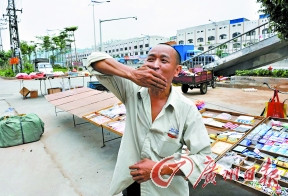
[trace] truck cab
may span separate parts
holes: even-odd
[[[45,74],[46,75],[50,75],[52,74],[53,76],[53,68],[51,64],[49,63],[49,59],[43,58],[36,58],[34,61],[35,66],[34,68],[35,72],[41,72]]]
[[[37,66],[36,70],[37,72],[41,72],[45,74],[53,74],[53,68],[51,64],[46,62],[42,62],[44,63],[38,63]]]

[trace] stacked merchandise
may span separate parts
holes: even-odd
[[[205,106],[205,102],[201,100],[197,100],[196,99],[195,104],[198,110],[200,110],[204,108]]]
[[[229,171],[234,171],[234,180],[242,184],[255,189],[263,193],[271,195],[288,195],[288,124],[286,119],[276,119],[268,118],[253,129],[236,145],[232,147],[231,151],[227,152],[217,162],[217,174],[223,175]]]
[[[242,114],[238,113],[221,111],[222,110],[215,110],[206,108],[200,111],[202,113],[203,121],[206,126],[210,139],[211,147],[214,159],[215,158],[219,157],[228,150],[236,143],[240,141],[246,133],[252,129],[257,123],[261,122],[264,118],[262,117],[250,116],[246,116]]]
[[[89,121],[98,126],[102,126],[108,129],[112,130],[118,134],[123,135],[125,127],[126,111],[125,105],[121,103],[122,104],[117,104],[109,107],[92,113],[84,116],[85,119]]]

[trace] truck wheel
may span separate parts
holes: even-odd
[[[188,84],[182,84],[181,89],[183,93],[187,93],[188,92],[188,88],[189,88]]]
[[[212,88],[216,88],[216,84],[215,80],[212,80],[211,82],[211,86]]]
[[[206,94],[207,92],[207,83],[202,83],[200,86],[200,90],[201,94]]]

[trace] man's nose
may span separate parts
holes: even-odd
[[[154,61],[153,65],[153,69],[158,70],[160,67],[160,63],[162,63],[158,60],[157,60],[155,61]]]

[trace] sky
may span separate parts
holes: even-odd
[[[126,19],[102,22],[102,38],[103,42],[113,40],[126,39],[136,37],[142,37],[146,35],[157,35],[167,37],[176,36],[177,30],[210,23],[210,20],[215,22],[239,18],[246,18],[250,20],[257,20],[260,14],[259,10],[261,5],[254,0],[110,0],[110,2],[92,4],[90,0],[14,0],[16,8],[22,12],[17,12],[19,35],[20,39],[28,42],[32,41],[39,42],[36,37],[48,35],[52,36],[57,34],[66,27],[77,26],[78,30],[75,33],[76,44],[77,48],[90,48],[94,46],[94,23],[95,25],[96,43],[100,44],[99,31],[99,20],[114,19],[128,17],[137,17],[137,20],[131,18]],[[10,46],[9,29],[8,24],[1,27],[8,28],[1,31],[2,42],[4,50],[8,50]],[[6,9],[8,4],[8,0],[0,0],[0,16],[7,13]],[[94,8],[94,15],[95,17],[93,21],[93,6]]]

